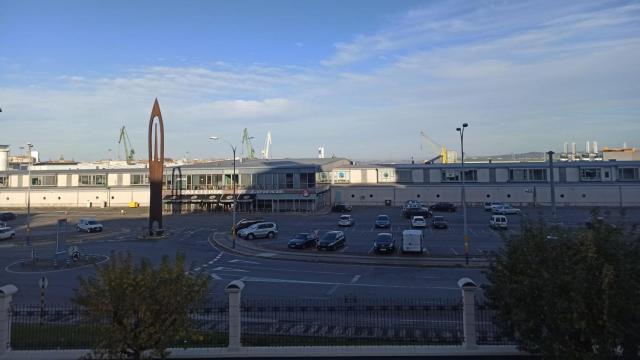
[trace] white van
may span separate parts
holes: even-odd
[[[423,253],[423,232],[420,230],[404,230],[402,234],[403,235],[402,240],[402,249],[401,247],[402,252],[406,252]]]
[[[508,227],[508,221],[505,215],[492,215],[489,222],[489,226],[492,228],[497,229],[507,229]]]

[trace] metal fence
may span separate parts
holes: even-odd
[[[247,346],[324,346],[347,345],[457,345],[463,343],[462,316],[462,304],[459,299],[415,300],[403,299],[369,300],[347,299],[343,301],[331,300],[259,300],[251,299],[242,303],[242,345]]]
[[[495,316],[495,310],[491,308],[486,300],[482,299],[476,299],[475,305],[476,329],[476,341],[478,345],[516,345],[516,342],[510,337],[505,335],[497,325],[494,318]]]
[[[101,331],[111,325],[107,322],[100,323],[93,320],[77,306],[69,305],[48,305],[42,308],[38,305],[14,305],[10,308],[11,334],[11,348],[15,350],[87,349],[95,347]],[[224,303],[214,303],[204,307],[191,309],[190,314],[193,324],[194,336],[188,339],[177,339],[174,347],[225,347],[228,343],[228,305]]]

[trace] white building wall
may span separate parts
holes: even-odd
[[[121,185],[117,183],[118,181],[118,174],[108,174],[108,182],[107,182],[109,186],[116,186]]]
[[[490,174],[489,169],[478,169],[477,172],[477,178],[478,182],[485,183],[490,181]]]
[[[20,180],[20,175],[16,174],[14,174],[9,176],[9,186],[13,188],[17,188]]]
[[[580,177],[579,173],[580,173],[578,168],[566,168],[566,181],[569,182],[578,182],[580,181]]]
[[[350,171],[350,179],[351,183],[360,183],[362,182],[362,178],[361,173],[362,175],[362,170],[360,169],[353,169],[351,170]]]
[[[57,186],[60,187],[66,187],[67,185],[67,179],[69,175],[67,174],[58,174],[57,177]]]
[[[131,174],[124,173],[122,177],[122,186],[127,186],[131,185]],[[234,173],[231,170],[230,174]],[[225,173],[226,175],[226,172]]]
[[[495,169],[496,177],[496,182],[508,182],[509,180],[509,170],[505,168],[497,168]]]
[[[377,170],[375,169],[367,169],[366,172],[366,183],[373,184],[377,183]]]
[[[430,169],[429,172],[429,182],[432,183],[440,183],[441,181],[442,176],[441,173],[442,173],[440,169]]]
[[[71,177],[71,186],[76,187],[79,185],[79,175],[77,174],[72,174]]]
[[[422,169],[415,169],[417,170],[412,170],[412,182],[415,183],[423,183],[424,181],[424,173]]]

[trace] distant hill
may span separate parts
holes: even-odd
[[[542,152],[527,152],[525,153],[517,153],[497,155],[483,156],[466,156],[464,160],[475,161],[490,161],[488,160],[497,161],[546,161],[546,153]]]

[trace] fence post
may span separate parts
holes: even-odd
[[[16,286],[12,285],[7,285],[0,287],[0,358],[6,351],[10,350],[11,328],[10,306],[12,301],[12,297],[18,290]]]
[[[229,341],[228,348],[231,350],[239,350],[241,346],[241,294],[244,287],[244,281],[236,280],[231,282],[226,286],[225,291],[228,295],[229,299],[229,310],[228,315],[229,327]]]
[[[463,307],[463,325],[464,347],[468,349],[473,349],[477,348],[476,337],[475,301],[475,290],[477,289],[477,285],[469,278],[465,278],[458,279],[458,286],[462,289]]]

